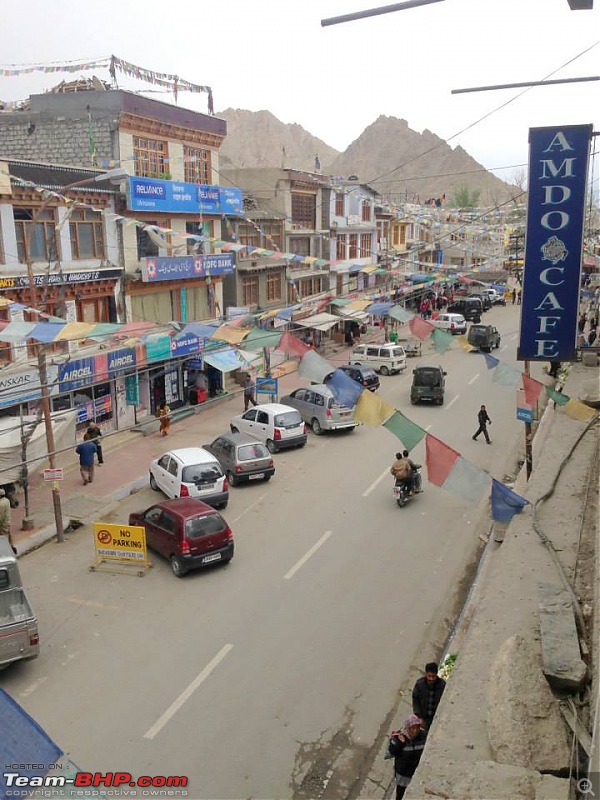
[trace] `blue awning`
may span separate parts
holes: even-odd
[[[392,302],[380,302],[378,303],[374,303],[366,308],[365,311],[367,314],[381,317],[388,316],[389,309],[393,307],[396,304]]]
[[[230,349],[204,353],[204,362],[212,366],[222,372],[228,372],[243,368],[248,368],[248,362],[243,359],[238,350],[232,348]]]
[[[210,338],[214,333],[218,326],[219,325],[208,325],[196,322],[186,323],[182,333],[190,334],[190,333],[201,339]]]
[[[355,274],[361,271],[363,265],[359,264],[354,264],[349,267],[348,274]]]

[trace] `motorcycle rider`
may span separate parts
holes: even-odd
[[[414,462],[409,458],[409,451],[405,449],[402,454],[403,458],[408,461],[411,467],[412,473],[412,487],[414,492],[418,493],[422,492],[422,485],[421,476],[419,472],[420,466]]]
[[[394,478],[397,485],[404,484],[409,492],[414,489],[414,474],[411,460],[405,457],[403,453],[396,453],[395,460],[390,470],[390,472]]]

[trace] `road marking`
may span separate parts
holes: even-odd
[[[249,511],[267,497],[266,493],[258,497],[259,498],[255,502],[251,504],[243,511],[232,521],[232,525],[236,523]]]
[[[424,428],[424,430],[429,431],[432,426],[432,424],[430,424]]]
[[[445,409],[446,411],[459,399],[460,395],[457,395],[446,405]]]
[[[472,384],[479,378],[480,374],[481,373],[477,373],[472,379],[468,381],[469,386],[470,385]]]
[[[79,650],[74,653],[68,654],[67,659],[61,663],[61,666],[65,666],[73,659],[79,655]]]
[[[83,606],[100,609],[120,611],[120,606],[104,604],[96,602],[91,601],[81,600],[77,598],[69,597],[71,598],[66,598],[68,602]]]
[[[362,497],[367,497],[378,485],[386,476],[390,474],[388,468],[370,485],[362,495]]]
[[[503,352],[507,349],[507,345],[505,345],[501,348],[501,352]]]
[[[38,688],[47,680],[47,677],[42,677],[35,681],[28,687],[22,692],[20,693],[20,697],[24,698],[28,696],[34,692]]]
[[[283,577],[286,579],[290,579],[324,543],[331,535],[333,531],[327,531],[307,552]]]
[[[231,644],[226,644],[209,663],[179,696],[163,714],[151,728],[145,733],[143,738],[153,739],[170,720],[190,697],[193,693],[212,672],[231,650],[234,646]]]

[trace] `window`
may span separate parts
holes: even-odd
[[[312,194],[296,193],[292,193],[291,197],[292,213],[292,225],[309,229],[316,230],[316,195]]]
[[[168,146],[167,141],[157,140],[143,137],[133,136],[134,154],[134,166],[136,175],[142,177],[150,177],[166,179],[170,179],[169,169]]]
[[[259,301],[259,279],[257,275],[247,276],[242,279],[242,305],[247,306],[258,305]]]
[[[340,217],[345,216],[345,197],[344,193],[336,193],[335,198],[335,216]]]
[[[337,260],[345,260],[346,256],[347,239],[346,235],[338,235],[337,239],[336,248],[336,256]]]
[[[210,185],[212,180],[211,151],[184,146],[184,178],[185,182]]]
[[[281,299],[281,276],[279,272],[275,272],[267,274],[266,285],[266,297],[267,301],[277,301]]]
[[[71,213],[70,220],[70,234],[73,259],[105,259],[105,253],[102,214],[93,210],[74,208]]]
[[[310,237],[305,237],[301,238],[295,237],[297,238],[290,238],[289,243],[289,252],[293,253],[297,255],[310,255]]]
[[[23,208],[15,207],[13,211],[14,215],[18,254],[19,261],[26,264],[28,260],[34,261],[53,261],[59,259],[55,225],[55,209],[46,209],[40,212],[34,226],[33,219],[36,212],[33,208]]]
[[[169,247],[169,239],[164,237],[159,233],[154,231],[152,236],[144,229],[136,226],[137,252],[138,260],[149,257],[155,257],[159,255],[159,247],[158,240],[164,240],[163,248]],[[145,224],[149,226],[155,226],[159,227],[159,224],[155,221],[146,221]],[[161,221],[160,227],[168,228],[171,226],[168,221]]]
[[[348,258],[352,259],[358,257],[358,234],[349,234],[349,251]]]
[[[187,239],[187,254],[191,255],[200,253],[209,252],[208,244],[208,240],[214,238],[214,224],[212,220],[207,221],[197,222],[185,221],[186,233],[192,234],[198,236],[204,236],[206,240],[202,241],[191,239]]]
[[[369,222],[371,219],[371,203],[367,200],[363,200],[361,203],[361,220],[364,222]]]
[[[371,238],[371,234],[360,234],[360,257],[372,257]]]

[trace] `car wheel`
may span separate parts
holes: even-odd
[[[411,396],[410,401],[412,405],[416,405],[418,401],[417,398]]]
[[[222,510],[226,509],[228,504],[228,501],[225,501],[218,506],[219,509]]]
[[[149,480],[150,486],[153,491],[159,491],[159,487],[152,473],[150,473],[150,477]]]
[[[174,576],[178,578],[182,578],[186,573],[183,563],[179,557],[173,554],[170,558],[170,565]]]
[[[388,368],[385,365],[380,368],[380,374],[384,376],[389,376],[390,372]]]
[[[227,480],[230,486],[234,487],[237,483],[237,480],[235,475],[230,471],[229,470],[226,474]]]
[[[230,429],[231,433],[239,433],[239,431],[234,425],[230,425]]]
[[[266,475],[263,480],[263,482],[268,482],[271,478],[273,476],[269,475]]]
[[[439,398],[437,402],[439,406],[443,405],[444,401],[444,400],[443,396],[442,398]]]
[[[311,422],[311,427],[314,434],[318,436],[322,434],[322,428],[317,418],[313,418]]]
[[[274,453],[278,450],[277,449],[273,441],[269,439],[266,442],[266,446],[269,451],[272,455]]]

